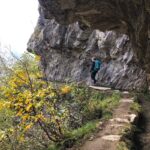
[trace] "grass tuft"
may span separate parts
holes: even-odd
[[[143,110],[142,109],[141,105],[136,102],[135,102],[131,105],[130,109],[135,112],[139,113]]]

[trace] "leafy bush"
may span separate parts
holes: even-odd
[[[108,94],[98,92],[87,87],[79,87],[75,84],[67,85],[64,84],[55,86],[51,83],[45,81],[41,71],[39,69],[37,63],[37,59],[39,62],[40,57],[36,57],[34,58],[28,55],[24,55],[21,59],[17,61],[13,67],[6,67],[9,72],[6,77],[1,80],[2,81],[0,89],[0,145],[2,150],[12,150],[10,149],[17,150],[23,149],[30,150],[36,149],[40,150],[51,149],[55,149],[60,146],[64,146],[69,147],[68,144],[72,146],[76,140],[82,138],[87,134],[95,129],[96,125],[95,120],[106,116],[106,118],[110,117],[112,109],[116,106],[120,98],[118,94]]]

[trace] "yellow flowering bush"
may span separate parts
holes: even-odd
[[[19,67],[20,64],[18,64],[12,68],[12,72],[10,76],[6,80],[7,84],[3,84],[0,88],[0,111],[3,111],[3,109],[8,109],[13,112],[11,118],[14,118],[16,123],[11,126],[16,131],[9,136],[16,135],[16,139],[22,141],[26,140],[26,135],[30,132],[35,128],[40,128],[40,130],[49,141],[57,142],[62,140],[64,136],[64,132],[67,126],[64,122],[68,117],[68,109],[60,103],[61,94],[67,94],[70,90],[70,88],[66,86],[61,89],[62,93],[59,92],[60,89],[54,88],[51,84],[46,82],[38,77],[43,75],[37,68],[37,72],[31,70],[34,68],[31,68],[24,63]],[[5,133],[5,131],[1,133],[0,138],[3,139]]]

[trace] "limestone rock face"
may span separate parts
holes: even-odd
[[[116,89],[131,90],[135,89],[138,90],[144,90],[147,86],[146,73],[138,66],[136,57],[133,51],[132,45],[128,35],[112,31],[100,32],[102,31],[97,30],[81,29],[78,22],[65,26],[59,24],[53,19],[45,19],[43,13],[41,13],[37,26],[28,43],[28,51],[33,52],[41,56],[41,63],[43,70],[47,76],[48,80],[57,81],[72,81],[83,82],[90,85],[90,75],[91,57],[95,56],[101,59],[103,63],[101,69],[98,73],[97,77],[98,81],[97,84],[104,86],[110,86]],[[70,7],[66,5],[64,8]]]
[[[118,31],[125,34],[129,35],[130,39],[132,43],[132,47],[139,64],[145,69],[150,72],[150,48],[149,44],[150,34],[150,0],[39,0],[40,6],[40,11],[46,19],[56,19],[58,23],[63,24],[69,24],[74,22],[79,21],[79,24],[82,29],[89,28],[96,29],[100,29],[101,31],[112,30]]]

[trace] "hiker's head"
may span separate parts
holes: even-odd
[[[93,56],[91,60],[94,61],[97,59],[94,57]]]

